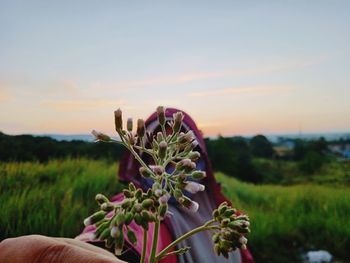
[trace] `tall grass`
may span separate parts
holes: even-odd
[[[75,237],[82,229],[82,220],[97,208],[93,197],[100,192],[111,194],[120,191],[121,186],[116,179],[117,164],[113,164],[102,161],[95,161],[83,159],[68,159],[63,161],[51,161],[46,164],[34,163],[27,162],[21,163],[0,163],[0,240],[8,237],[34,233],[55,236]]]
[[[350,255],[347,251],[350,247],[350,199],[349,188],[313,185],[278,186],[274,185],[255,185],[244,183],[222,174],[217,174],[217,178],[222,183],[224,192],[232,201],[236,207],[245,211],[251,216],[252,232],[249,238],[249,245],[252,250],[257,262],[299,262],[298,256],[302,250],[315,249],[326,249],[345,262],[350,262]],[[0,163],[0,240],[9,237],[33,233],[56,236],[74,237],[83,229],[82,220],[97,208],[94,199],[95,194],[101,192],[111,195],[121,191],[122,185],[116,180],[116,174],[118,167],[116,163],[83,159],[69,159],[62,161],[51,161],[45,164],[35,163]]]
[[[278,186],[274,185],[253,185],[237,181],[222,174],[217,174],[217,178],[222,182],[224,192],[230,199],[236,207],[241,208],[250,215],[252,232],[249,239],[251,247],[258,262],[297,262],[300,252],[311,249],[326,249],[339,258],[349,261],[350,257],[348,250],[350,246],[350,199],[349,188],[336,187],[338,188],[315,185]]]

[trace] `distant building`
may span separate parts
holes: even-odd
[[[328,146],[328,148],[330,151],[330,152],[339,157],[346,158],[346,159],[350,159],[350,144],[332,144]]]

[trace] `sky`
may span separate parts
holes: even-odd
[[[331,132],[350,132],[350,1],[194,1],[88,1],[34,1],[0,0],[0,131],[10,134],[33,133],[87,134],[94,128],[112,135],[114,130],[113,110],[121,108],[125,117],[146,118],[160,105],[179,108],[189,113],[207,136],[221,135],[238,135]]]

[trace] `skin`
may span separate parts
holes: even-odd
[[[103,249],[74,239],[62,238],[56,238],[37,235],[31,235],[27,236],[23,236],[15,238],[10,238],[5,240],[0,243],[0,263],[38,263],[42,262],[51,263],[74,263],[78,262],[89,263],[126,263],[126,262],[118,259],[111,253]]]

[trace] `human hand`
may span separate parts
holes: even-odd
[[[31,235],[27,236],[23,236],[15,238],[4,239],[0,244],[0,263],[36,263],[40,262],[55,263],[62,263],[60,262],[69,263],[77,262],[92,263],[126,263],[126,262],[118,259],[111,253],[103,249],[74,239],[49,237],[38,235]]]

